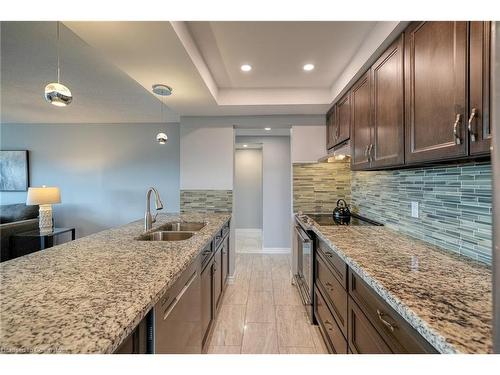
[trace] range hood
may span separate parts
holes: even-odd
[[[344,143],[341,144],[334,148],[330,149],[326,155],[318,159],[318,162],[328,162],[330,158],[331,159],[337,159],[341,160],[345,158],[347,156],[351,157],[351,147],[350,140],[349,140]]]

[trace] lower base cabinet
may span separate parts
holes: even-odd
[[[327,347],[330,353],[380,354],[387,353],[416,354],[432,354],[437,352],[406,320],[384,301],[371,287],[346,265],[344,261],[337,256],[324,256],[333,250],[325,249],[326,245],[320,242],[315,252],[314,314]]]
[[[148,326],[147,322],[149,318],[149,313],[148,316],[144,318],[134,330],[124,341],[118,348],[114,353],[117,354],[148,354]]]

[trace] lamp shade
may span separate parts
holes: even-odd
[[[59,188],[55,187],[48,187],[42,186],[44,187],[29,187],[28,190],[26,204],[29,205],[39,205],[60,203],[61,201]]]

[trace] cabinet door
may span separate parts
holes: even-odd
[[[329,149],[335,146],[336,134],[337,133],[336,128],[337,124],[336,119],[336,106],[333,106],[327,114],[326,121],[326,141],[327,149]]]
[[[214,310],[212,306],[212,270],[213,260],[211,260],[204,269],[201,274],[201,325],[203,341],[204,343],[209,329],[212,321],[214,317],[213,312]]]
[[[223,263],[222,259],[223,255],[222,250],[222,245],[217,251],[214,257],[213,268],[213,277],[212,281],[213,287],[213,301],[216,312],[219,309],[222,295],[222,268]]]
[[[229,268],[229,236],[227,236],[224,240],[223,244],[222,253],[222,286],[223,290],[225,289]]]
[[[336,105],[336,114],[335,139],[335,145],[342,143],[350,138],[351,118],[351,97],[349,91],[344,97],[342,97]]]
[[[371,117],[370,78],[369,73],[366,73],[353,87],[351,92],[352,102],[352,129],[353,133],[352,148],[352,165],[353,169],[361,169],[368,168],[370,164],[370,160],[368,154],[371,143]]]
[[[406,95],[405,99],[406,121],[406,164],[413,164],[451,159],[467,155],[466,117],[467,57],[467,22],[414,22],[405,32],[405,85]]]
[[[388,354],[392,353],[390,349],[375,329],[368,320],[364,314],[354,301],[349,296],[349,315],[348,319],[349,323],[348,330],[348,337],[349,347],[354,353],[361,354]]]
[[[403,35],[393,43],[375,63],[371,69],[372,101],[373,145],[371,149],[371,167],[383,167],[401,165],[404,163],[404,102],[403,43]]]
[[[488,154],[490,152],[491,140],[490,115],[489,116],[490,98],[490,54],[491,44],[490,40],[491,28],[491,22],[470,22],[470,94],[468,127],[470,147],[470,155]]]

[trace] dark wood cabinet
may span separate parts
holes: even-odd
[[[229,261],[230,253],[229,255],[230,237],[228,236],[223,240],[222,257],[221,262],[222,262],[221,266],[222,270],[222,286],[224,292],[229,272]]]
[[[467,35],[468,27],[467,22],[440,22],[413,22],[405,32],[405,94],[406,130],[406,152],[405,159],[407,164],[421,163],[466,157],[468,140],[466,129],[467,119]]]
[[[364,314],[354,301],[349,296],[349,312],[348,341],[349,347],[353,353],[360,354],[388,354],[392,353],[389,347],[368,320]]]
[[[335,142],[337,133],[336,127],[337,129],[336,112],[336,106],[333,106],[328,112],[326,116],[326,146],[327,150],[330,149],[335,146]]]
[[[371,168],[392,167],[404,164],[404,78],[403,53],[404,39],[402,34],[382,55],[373,65],[370,70],[372,101],[371,111],[372,115],[372,139],[370,143],[369,155]]]
[[[147,334],[147,320],[151,312],[138,324],[138,325],[133,331],[114,352],[116,354],[147,354]]]
[[[212,293],[212,275],[213,257],[207,264],[201,273],[201,322],[202,336],[203,338],[202,343],[204,347],[207,340],[211,325],[214,319],[214,313]]]
[[[349,294],[363,312],[372,325],[390,348],[392,352],[397,353],[422,354],[436,353],[436,350],[412,327],[393,309],[357,275],[351,270],[349,270]]]
[[[314,291],[314,312],[318,322],[320,330],[328,349],[330,353],[347,354],[347,342],[340,328],[336,322],[317,286]]]
[[[491,41],[491,22],[483,22],[477,21],[470,23],[470,36],[469,101],[467,128],[469,135],[469,147],[471,155],[480,155],[490,153],[491,141],[490,112],[490,67],[491,63],[490,59]]]
[[[315,258],[315,272],[316,278],[315,282],[318,288],[324,297],[324,299],[329,308],[331,313],[342,332],[344,336],[347,336],[347,292],[342,285],[334,275],[331,268],[319,253]]]
[[[223,288],[223,281],[222,276],[223,264],[222,257],[223,259],[222,246],[216,251],[214,258],[212,274],[213,272],[213,281],[212,279],[213,287],[213,297],[215,309],[218,311],[220,306]]]
[[[352,117],[352,169],[367,169],[370,165],[369,153],[372,146],[371,103],[370,73],[365,73],[353,87],[351,93]]]
[[[340,99],[336,105],[336,111],[335,142],[335,146],[345,142],[350,138],[351,120],[351,96],[349,91]]]

